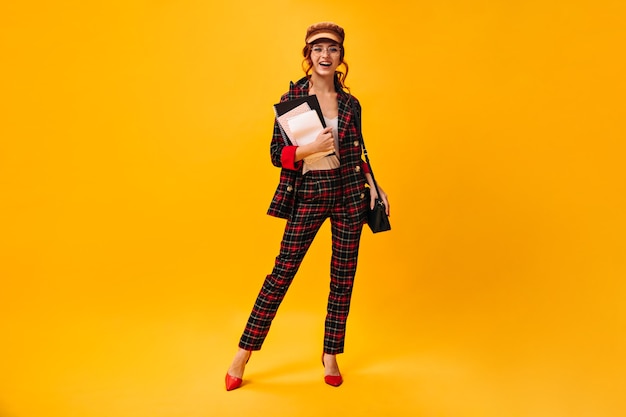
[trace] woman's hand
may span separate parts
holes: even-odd
[[[380,185],[378,183],[378,190],[380,194],[377,194],[376,189],[374,186],[373,180],[370,174],[366,174],[366,176],[370,185],[370,195],[371,199],[370,204],[370,208],[374,210],[375,203],[377,198],[380,198],[383,202],[386,209],[386,213],[389,217],[390,213],[390,207],[387,195]]]
[[[334,143],[334,139],[332,133],[332,127],[326,127],[317,137],[315,141],[311,144],[315,146],[313,148],[313,153],[331,151],[335,152]]]
[[[319,133],[315,141],[308,144],[297,147],[295,157],[295,161],[299,161],[309,156],[319,152],[329,152],[327,151],[335,152],[334,141],[332,133],[332,127],[326,127],[323,131]]]

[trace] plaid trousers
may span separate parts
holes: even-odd
[[[331,354],[343,353],[346,327],[357,263],[362,224],[350,221],[344,208],[341,181],[338,168],[333,170],[311,171],[305,174],[297,195],[297,201],[292,215],[287,222],[280,248],[272,273],[267,275],[254,305],[238,346],[247,350],[259,350],[268,334],[271,323],[307,251],[320,228],[326,219],[330,217],[332,238],[332,254],[330,276],[331,281],[325,322],[324,353]]]

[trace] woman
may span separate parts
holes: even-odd
[[[368,168],[361,158],[361,144],[356,112],[361,113],[358,99],[344,92],[348,66],[344,59],[344,29],[331,22],[321,22],[308,27],[305,39],[303,68],[306,75],[296,83],[291,83],[289,92],[282,96],[281,102],[311,95],[317,96],[327,127],[319,134],[314,142],[301,146],[293,146],[283,138],[279,125],[276,121],[270,148],[272,163],[281,169],[280,181],[267,214],[287,219],[285,231],[272,273],[266,277],[239,343],[239,349],[226,375],[226,389],[230,391],[241,386],[245,366],[253,350],[259,350],[269,330],[273,318],[313,239],[326,218],[330,218],[332,235],[331,286],[328,302],[322,360],[325,371],[325,383],[337,387],[343,382],[335,356],[343,352],[345,331],[357,262],[360,238],[368,203],[373,207],[377,194]],[[389,204],[386,195],[379,185],[380,196],[389,215]],[[333,152],[328,156],[315,160],[307,157],[320,152]],[[366,182],[370,187],[370,201],[366,201]],[[340,65],[345,66],[345,74],[337,70]]]

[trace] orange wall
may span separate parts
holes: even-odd
[[[377,177],[391,197],[393,232],[374,236],[365,231],[357,292],[360,307],[383,308],[412,322],[446,323],[440,329],[505,344],[521,361],[554,360],[564,369],[579,366],[572,378],[592,377],[598,398],[617,404],[606,390],[624,373],[626,269],[626,171],[624,167],[626,68],[623,51],[626,11],[623,1],[509,1],[450,1],[333,2],[251,1],[243,8],[237,2],[111,1],[10,2],[0,6],[1,77],[0,82],[0,323],[7,337],[57,314],[78,315],[88,311],[164,309],[225,302],[234,289],[251,288],[240,304],[247,306],[276,253],[283,223],[264,215],[279,175],[268,159],[273,104],[300,73],[300,54],[306,25],[327,18],[344,25],[350,74],[347,81],[364,106],[364,131]],[[306,260],[303,278],[326,273],[328,248],[321,237]],[[1,365],[19,350],[3,342],[0,351]]]

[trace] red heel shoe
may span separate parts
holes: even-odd
[[[225,379],[225,383],[226,389],[227,391],[231,391],[238,388],[242,385],[243,380],[242,378],[234,377],[227,373]],[[251,350],[248,357],[246,361],[246,365],[247,364],[251,356],[252,352]]]
[[[243,381],[241,378],[235,377],[232,376],[227,373],[225,379],[226,390],[229,391],[233,390],[240,387],[241,386]]]
[[[341,375],[336,376],[330,375],[325,375],[324,378],[325,383],[334,387],[338,387],[343,383],[343,379]],[[324,357],[324,353],[322,356],[322,363],[325,368]]]

